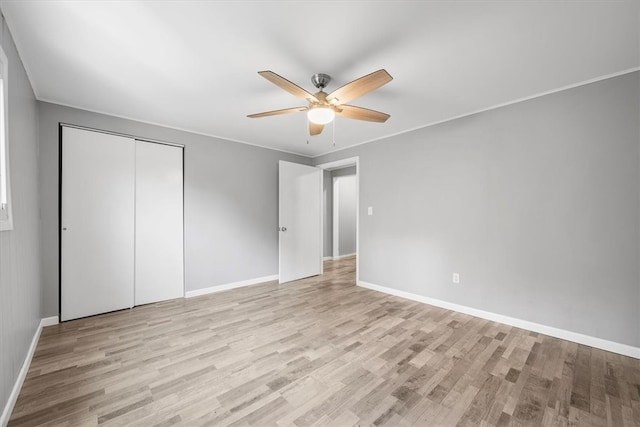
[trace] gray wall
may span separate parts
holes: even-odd
[[[333,255],[341,256],[354,254],[356,251],[356,224],[357,206],[356,179],[355,175],[339,177],[337,182],[338,188],[338,212],[337,210],[339,231],[338,254]]]
[[[333,177],[356,175],[356,166],[349,166],[343,168],[332,170],[331,171],[327,170],[323,171],[323,234],[324,238],[323,243],[323,257],[333,257]]]
[[[58,173],[58,122],[67,123],[185,145],[185,278],[187,291],[278,274],[277,193],[278,159],[309,164],[311,159],[281,152],[99,114],[43,102],[39,102],[40,124],[40,151],[42,228],[44,312],[48,317],[58,314]]]
[[[314,159],[315,165],[360,155],[360,277],[363,281],[630,345],[640,346],[640,279],[639,275],[640,245],[640,74],[636,72],[433,126]],[[461,284],[452,285],[452,272],[460,273]],[[374,216],[366,216],[367,205],[374,208]]]
[[[14,230],[0,232],[0,411],[4,409],[41,317],[41,293],[38,203],[38,176],[37,113],[35,97],[9,31],[3,17],[0,42],[9,62],[8,114],[9,150]]]

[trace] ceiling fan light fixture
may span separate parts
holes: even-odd
[[[327,106],[318,106],[309,108],[307,115],[310,122],[317,124],[324,125],[333,121],[335,117],[335,113],[333,109]]]

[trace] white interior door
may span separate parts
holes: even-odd
[[[61,225],[61,321],[132,307],[134,302],[133,288],[134,278],[134,196],[135,146],[134,139],[67,127],[63,127],[62,154]]]
[[[322,170],[304,165],[280,161],[279,168],[279,282],[283,283],[322,273],[322,229],[321,206]]]
[[[183,148],[140,141],[136,141],[136,171],[135,186],[136,190],[135,247],[135,305],[151,303],[184,296],[183,271]]]

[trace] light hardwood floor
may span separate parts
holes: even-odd
[[[10,426],[37,425],[229,425],[438,426],[640,426],[640,361],[558,339],[356,287],[353,259],[325,263],[325,275],[284,285],[270,283],[189,299],[180,299],[45,327],[10,422]]]

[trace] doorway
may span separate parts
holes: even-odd
[[[356,284],[359,279],[359,259],[358,255],[359,241],[359,157],[354,157],[333,162],[321,164],[316,167],[323,169],[322,208],[323,236],[323,261],[336,260],[356,256]]]

